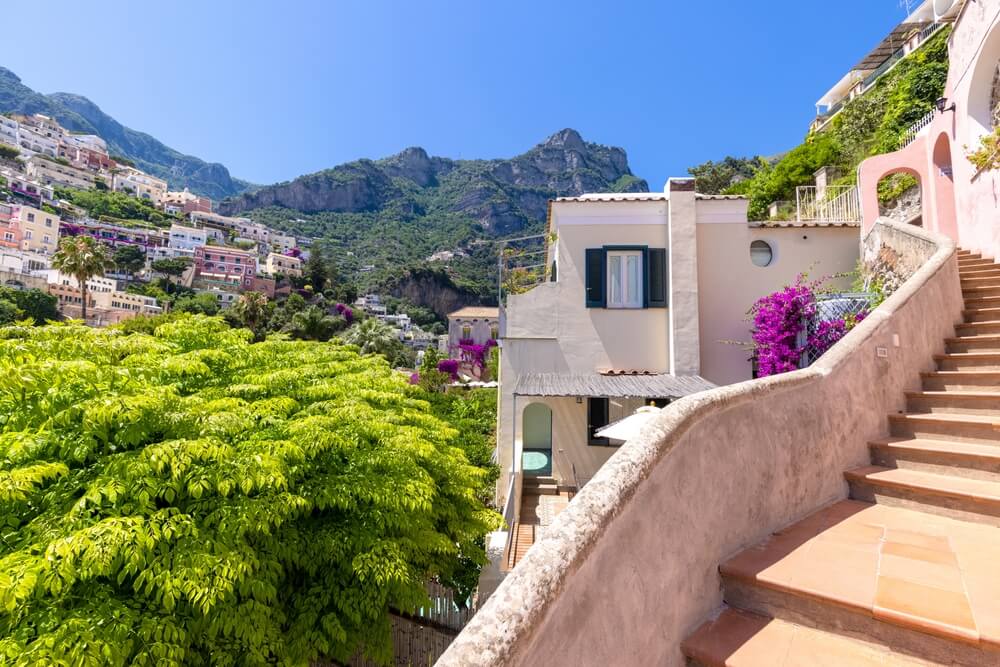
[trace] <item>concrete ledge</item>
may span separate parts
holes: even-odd
[[[576,497],[505,580],[437,663],[445,666],[498,665],[685,664],[678,646],[687,634],[722,603],[718,567],[725,558],[812,511],[848,495],[842,471],[868,461],[867,440],[887,434],[887,414],[903,407],[905,390],[919,388],[919,373],[932,367],[932,358],[961,317],[962,301],[953,241],[893,222],[879,221],[890,239],[901,235],[925,242],[934,254],[884,303],[809,369],[723,387],[684,398],[670,405],[641,435],[623,446]]]

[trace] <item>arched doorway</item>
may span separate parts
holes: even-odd
[[[958,230],[955,197],[955,193],[950,140],[946,133],[941,133],[934,144],[933,155],[934,172],[935,222],[937,231],[957,241],[958,237]]]
[[[522,417],[522,440],[523,444],[522,463],[524,475],[550,475],[552,471],[552,411],[546,404],[535,402],[525,407]]]
[[[897,222],[919,226],[926,226],[926,222],[923,209],[924,201],[924,191],[919,172],[906,168],[901,168],[888,171],[881,176],[877,182],[878,204],[880,217],[891,219]]]

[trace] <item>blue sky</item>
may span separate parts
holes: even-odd
[[[625,147],[633,170],[657,190],[670,175],[685,175],[687,166],[729,154],[774,154],[798,144],[808,128],[815,100],[905,15],[897,0],[771,0],[602,1],[349,0],[177,0],[166,3],[58,0],[45,4],[46,30],[31,2],[8,7],[7,18],[36,29],[7,31],[0,43],[0,62],[40,92],[67,91],[87,96],[124,124],[148,132],[178,150],[227,165],[234,175],[262,184],[282,180],[361,157],[383,157],[415,144],[435,155],[469,158],[508,157],[524,151],[562,127],[575,127],[586,140]]]

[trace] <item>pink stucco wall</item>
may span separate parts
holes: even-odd
[[[978,172],[965,156],[978,142],[979,138],[992,130],[990,102],[993,81],[1000,59],[1000,5],[997,0],[966,2],[949,39],[950,66],[945,92],[949,105],[955,103],[955,110],[937,114],[932,124],[911,144],[901,151],[867,159],[858,169],[865,232],[871,228],[878,216],[877,184],[886,175],[896,172],[910,173],[920,179],[923,202],[923,226],[955,239],[960,246],[994,257],[1000,256],[1000,175],[995,171]]]

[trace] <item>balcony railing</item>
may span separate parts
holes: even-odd
[[[935,115],[935,110],[931,109],[920,119],[908,128],[900,142],[900,149],[904,148],[913,142],[922,131],[933,122]]]
[[[821,188],[814,186],[798,186],[796,190],[796,221],[801,222],[844,222],[853,223],[861,221],[860,203],[857,188],[853,186],[828,186]]]

